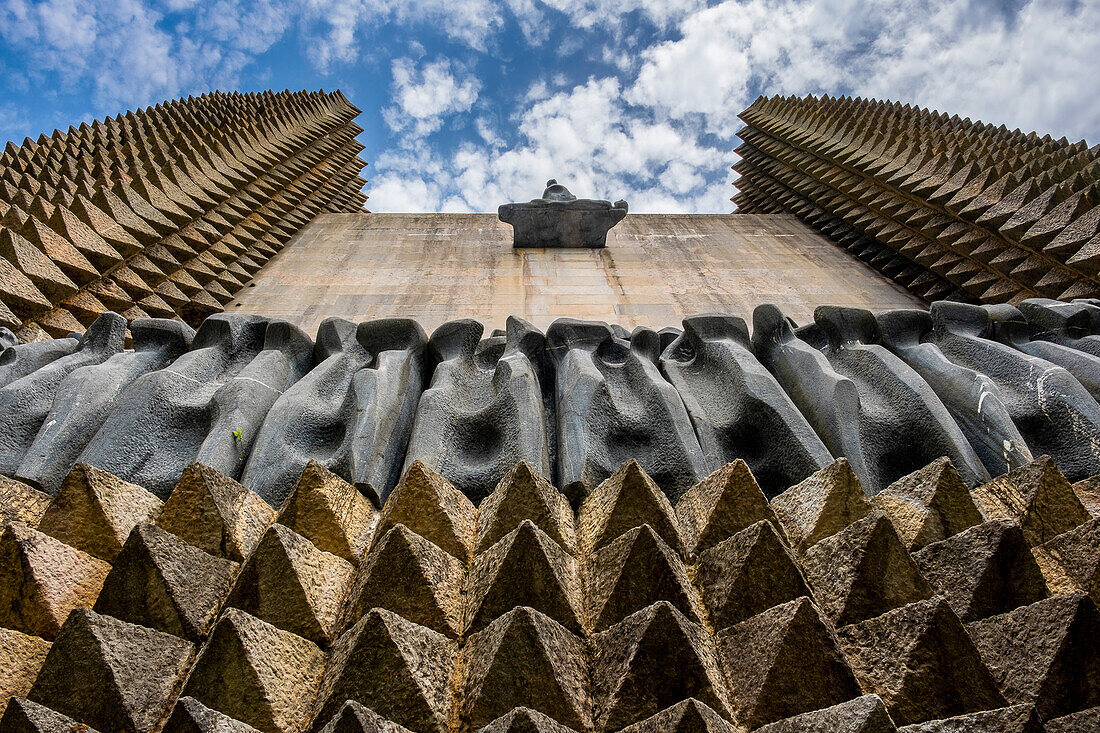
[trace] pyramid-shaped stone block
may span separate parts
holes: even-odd
[[[375,537],[381,538],[393,525],[402,524],[464,562],[468,562],[472,556],[477,528],[476,509],[468,498],[441,476],[419,461],[414,461],[398,486],[390,495],[381,514]]]
[[[333,718],[321,729],[321,733],[412,733],[408,728],[387,720],[373,711],[359,703],[349,699]]]
[[[1032,553],[1042,572],[1048,588],[1052,594],[1066,594],[1081,590],[1089,594],[1095,603],[1100,603],[1100,519],[1093,519],[1032,549]]]
[[[708,549],[761,520],[771,521],[779,528],[779,522],[746,463],[739,459],[722,467],[688,490],[677,502],[676,509],[688,553],[692,556]]]
[[[278,521],[313,542],[320,550],[339,556],[357,565],[368,545],[376,516],[373,505],[367,497],[316,461],[310,461],[280,511]]]
[[[16,480],[0,475],[0,521],[20,521],[33,528],[37,526],[42,516],[52,500],[51,496]]]
[[[1078,482],[1072,485],[1075,495],[1093,518],[1100,518],[1100,476],[1094,476]]]
[[[167,716],[194,652],[193,645],[174,636],[98,614],[86,609],[73,610],[61,629],[27,698],[105,732],[123,731],[137,733],[159,728]]]
[[[195,462],[187,467],[166,502],[157,521],[158,526],[178,536],[188,543],[216,556],[240,562],[250,555],[268,527],[275,518],[275,511],[257,495],[218,471]]]
[[[914,554],[914,560],[934,590],[945,597],[962,621],[967,622],[1006,612],[1014,608],[1040,600],[1049,594],[1041,572],[1018,524],[1011,520],[996,520],[981,524],[942,541],[931,544]]]
[[[731,718],[730,701],[711,639],[701,627],[691,622],[670,603],[663,601],[633,614],[609,629],[592,637],[592,681],[596,713],[595,725],[598,730],[615,730],[646,719],[683,700],[694,698],[714,709],[724,718]]]
[[[871,499],[871,505],[886,513],[908,550],[914,551],[930,543],[944,539],[982,522],[982,516],[974,504],[967,487],[947,457],[942,457],[925,467],[894,482]]]
[[[12,697],[0,721],[0,729],[8,733],[98,733],[94,728],[42,705],[20,697]]]
[[[259,733],[255,728],[209,708],[194,698],[188,697],[182,697],[177,702],[162,733]]]
[[[695,699],[687,699],[651,717],[622,729],[622,733],[735,733],[736,729],[711,708]]]
[[[94,603],[111,568],[109,564],[17,522],[0,526],[0,626],[17,630],[30,635],[53,639],[72,609],[90,608]]]
[[[566,497],[544,478],[527,461],[521,461],[501,480],[494,491],[482,501],[478,508],[478,528],[476,549],[479,553],[493,545],[525,520],[531,521],[569,553],[575,552],[576,540],[573,512]]]
[[[581,589],[576,560],[553,539],[526,518],[518,527],[475,558],[470,570],[466,591],[466,633],[479,631],[495,619],[518,606],[527,606],[542,612],[574,633],[580,633],[582,624],[582,606]]]
[[[38,523],[40,531],[108,562],[114,561],[134,526],[140,523],[156,521],[163,503],[155,496],[141,487],[121,480],[109,473],[79,462],[69,473],[56,496]]]
[[[600,484],[584,499],[578,514],[578,549],[585,554],[590,554],[631,529],[647,524],[672,548],[680,555],[684,554],[684,544],[677,516],[668,499],[658,485],[650,478],[636,461],[632,460],[625,463],[611,476]]]
[[[237,609],[230,608],[223,613],[188,678],[182,694],[194,698],[206,706],[247,724],[264,733],[298,733],[304,728],[323,673],[325,656],[313,642],[277,628]]]
[[[1046,730],[1035,708],[1029,705],[1018,705],[1009,707],[967,714],[946,719],[914,724],[900,728],[899,733],[1003,733],[1042,733]]]
[[[213,556],[184,542],[177,537],[151,524],[142,524],[134,528],[107,577],[94,607],[96,612],[166,632],[193,641],[200,641],[208,633],[229,590],[238,567],[237,563]]]
[[[564,726],[548,716],[535,710],[520,707],[515,709],[478,730],[478,733],[576,733],[574,729]]]
[[[836,533],[853,522],[867,515],[872,510],[861,485],[847,460],[842,458],[773,498],[771,505],[794,550],[799,554],[818,541]]]
[[[326,721],[334,717],[347,700],[358,702],[387,719],[418,731],[447,731],[451,697],[450,681],[458,645],[447,637],[383,609],[373,609],[361,619],[334,643],[331,657],[315,705],[314,720]]]
[[[457,700],[460,724],[474,730],[486,725],[517,707],[525,707],[542,713],[562,724],[579,731],[591,728],[584,644],[580,639],[549,617],[531,608],[518,607],[494,621],[481,631],[471,635],[462,650],[459,665],[463,672]]]
[[[1046,733],[1078,733],[1100,729],[1100,706],[1047,721],[1044,726]]]
[[[1048,455],[974,489],[973,497],[986,519],[1013,519],[1019,523],[1029,544],[1039,545],[1088,521],[1091,517],[1078,499],[1071,486]]]
[[[243,610],[269,623],[320,644],[326,644],[335,637],[343,599],[354,575],[354,567],[347,561],[335,555],[321,551],[307,539],[280,524],[274,524],[268,529],[252,554],[243,566],[226,604]]]
[[[893,733],[897,730],[882,700],[876,695],[865,695],[839,704],[794,716],[756,729],[756,733]]]
[[[958,618],[942,597],[907,605],[878,617],[842,628],[838,632],[845,653],[863,689],[879,695],[886,704],[895,723],[902,725],[1004,707],[1006,702]]]
[[[17,696],[25,696],[30,690],[44,662],[52,643],[39,637],[27,635],[11,629],[0,628],[0,713],[1,715],[10,697]]]

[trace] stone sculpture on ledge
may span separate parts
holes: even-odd
[[[626,216],[629,207],[623,199],[613,203],[603,200],[577,199],[567,188],[551,178],[541,198],[525,203],[509,203],[498,207],[498,218],[514,227],[514,248],[601,248],[606,245],[606,233]]]

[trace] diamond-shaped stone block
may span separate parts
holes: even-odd
[[[908,550],[914,551],[930,543],[947,538],[981,522],[982,518],[970,495],[968,488],[947,457],[941,457],[927,466],[897,480],[871,499],[871,505],[886,513]]]
[[[521,461],[501,480],[494,491],[482,501],[478,508],[478,527],[476,551],[481,552],[493,545],[525,520],[531,521],[569,553],[575,552],[576,539],[573,512],[566,497],[544,478],[527,461]]]
[[[469,562],[472,556],[477,528],[477,512],[470,500],[440,475],[419,461],[415,461],[409,468],[401,482],[388,498],[381,514],[375,537],[380,538],[395,525],[402,524],[464,562]]]
[[[338,556],[357,564],[369,544],[376,515],[372,502],[354,487],[315,461],[310,461],[281,509],[278,521],[311,541],[321,550]]]
[[[771,500],[771,505],[793,549],[798,555],[815,543],[838,532],[853,522],[867,515],[872,510],[861,485],[847,460],[842,458],[815,473],[800,483],[786,490]]]
[[[769,521],[779,527],[778,520],[746,463],[739,459],[722,467],[685,492],[677,502],[676,509],[689,555],[700,553],[761,520]]]

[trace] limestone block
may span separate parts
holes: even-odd
[[[706,705],[694,699],[687,699],[651,717],[622,729],[622,733],[734,733],[737,729]]]
[[[0,476],[0,521],[20,521],[33,528],[37,526],[41,517],[52,500],[51,496],[35,489],[28,485],[5,476]]]
[[[31,636],[10,629],[0,628],[0,715],[7,706],[9,698],[25,696],[30,690],[44,662],[52,643],[39,637]]]
[[[860,483],[847,460],[842,457],[829,466],[815,473],[802,482],[788,489],[771,500],[771,505],[793,549],[799,554],[817,542],[836,533],[853,522],[867,515],[871,510]]]
[[[189,697],[183,697],[178,700],[170,717],[162,733],[258,733],[255,728],[209,708],[193,698]]]
[[[779,529],[779,521],[744,460],[738,459],[718,469],[686,492],[676,504],[676,511],[685,539],[685,545],[689,555],[693,557],[761,520],[771,521]]]
[[[1010,707],[972,713],[941,720],[937,720],[905,726],[899,729],[899,733],[1042,733],[1050,728],[1045,728],[1034,707],[1027,705],[1018,705]]]
[[[1076,496],[1072,487],[1049,456],[1043,456],[1035,461],[974,489],[972,495],[986,519],[1013,519],[1019,523],[1029,544],[1033,546],[1041,544],[1088,521],[1090,516]]]
[[[684,544],[677,516],[667,497],[636,461],[630,459],[586,497],[578,513],[578,550],[584,554],[590,554],[633,528],[646,524],[680,555],[684,554]]]
[[[468,562],[472,556],[476,533],[476,510],[471,501],[442,477],[421,463],[414,462],[406,472],[402,481],[390,496],[383,509],[375,532],[376,542],[394,525],[402,524],[464,562]]]
[[[1052,594],[1064,594],[1080,591],[1088,593],[1095,603],[1100,603],[1100,519],[1093,519],[1032,549],[1032,553],[1043,574],[1046,583]]]
[[[494,544],[525,520],[530,520],[568,552],[574,553],[576,548],[576,537],[573,512],[566,497],[553,486],[526,461],[521,461],[515,465],[501,481],[493,492],[482,501],[478,508],[478,521],[477,552],[481,552]]]
[[[44,706],[21,697],[13,697],[8,704],[4,714],[0,719],[0,728],[11,733],[54,733],[76,731],[83,733],[98,733],[95,729]]]
[[[278,521],[311,541],[322,551],[337,555],[354,564],[358,563],[369,544],[372,530],[377,518],[373,505],[367,497],[317,462],[311,459],[280,511]]]
[[[498,718],[479,730],[478,733],[575,733],[574,729],[564,726],[548,716],[535,710],[520,707],[514,709],[509,713]]]
[[[412,733],[407,728],[391,721],[386,720],[368,708],[352,700],[348,700],[325,726],[320,733]]]
[[[942,457],[925,467],[896,481],[871,499],[872,506],[886,513],[908,550],[912,552],[930,543],[947,538],[981,522],[982,518],[975,505],[966,486],[948,458]]]
[[[893,733],[897,730],[882,700],[876,695],[865,695],[839,704],[798,715],[758,728],[756,733]]]

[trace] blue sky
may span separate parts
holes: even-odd
[[[500,202],[537,197],[546,179],[554,176],[581,196],[629,200],[633,211],[729,212],[739,113],[759,94],[834,93],[897,99],[1027,130],[1100,143],[1100,0],[901,0],[897,2],[842,0],[403,0],[166,0],[157,3],[132,0],[0,0],[0,143],[167,99],[213,89],[341,88],[360,109],[369,208],[375,211],[493,211]]]

